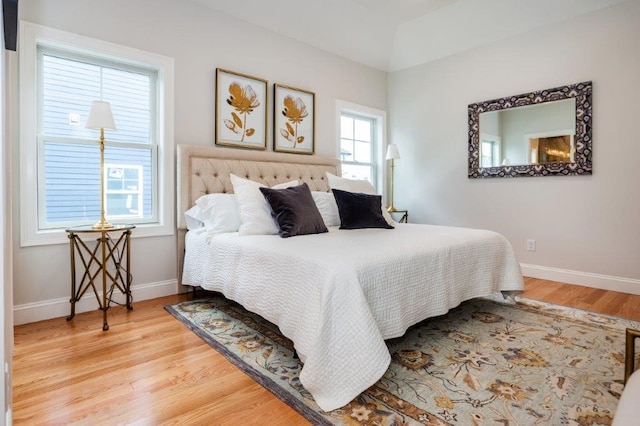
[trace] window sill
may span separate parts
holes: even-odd
[[[39,231],[27,236],[23,235],[20,242],[20,247],[27,247],[53,245],[68,244],[69,240],[67,235],[64,229],[53,229],[55,230]],[[170,236],[175,235],[175,229],[172,227],[155,224],[141,224],[136,226],[131,235],[132,239],[151,237]]]

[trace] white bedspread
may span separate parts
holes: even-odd
[[[403,335],[409,326],[426,318],[443,314],[465,300],[502,291],[519,291],[524,289],[520,267],[507,240],[499,234],[490,231],[414,224],[398,224],[395,229],[340,230],[331,228],[329,233],[282,239],[276,235],[240,236],[236,233],[212,234],[202,230],[187,233],[183,284],[200,286],[206,289],[220,292],[277,325],[283,334],[292,340],[304,364],[300,376],[301,382],[323,410],[329,411],[343,406],[382,377],[390,362],[390,355],[383,340]]]

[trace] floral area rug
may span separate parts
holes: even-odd
[[[166,306],[167,310],[233,363],[315,424],[411,425],[416,424],[439,425],[607,425],[611,423],[623,386],[625,338],[625,327],[640,329],[640,323],[520,298],[510,303],[486,299],[477,299],[465,302],[445,315],[426,320],[410,328],[403,337],[386,341],[393,360],[383,378],[344,407],[330,412],[321,411],[299,381],[300,361],[295,357],[291,341],[281,335],[276,326],[219,295],[213,294],[209,297]]]

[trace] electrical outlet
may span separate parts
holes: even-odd
[[[527,250],[530,251],[536,251],[536,240],[530,239],[528,239],[527,242]]]

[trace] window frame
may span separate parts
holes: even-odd
[[[372,184],[378,193],[384,196],[385,190],[385,182],[387,182],[387,169],[385,159],[385,154],[387,145],[386,136],[386,112],[381,110],[349,102],[338,100],[336,103],[336,135],[338,159],[340,158],[341,144],[341,118],[343,114],[363,118],[375,120],[373,138],[375,145],[372,149],[372,158],[374,166]],[[344,163],[352,164],[353,163],[340,161]],[[363,164],[354,162],[353,164]]]
[[[341,111],[341,119],[344,117],[354,120],[358,120],[369,123],[371,131],[371,137],[369,143],[369,152],[370,162],[363,162],[352,160],[352,161],[340,159],[342,165],[367,166],[371,168],[371,177],[372,183],[377,190],[377,179],[379,166],[377,162],[378,141],[377,140],[377,118],[369,116],[345,111]],[[353,152],[351,157],[355,157],[355,145],[359,140],[355,136],[355,128],[353,128],[354,134],[352,140],[351,138]],[[340,140],[340,157],[342,152],[342,125],[342,120],[340,126],[340,131],[341,135]]]
[[[484,133],[480,134],[480,146],[486,143],[491,146],[490,154],[488,157],[482,148],[480,148],[480,163],[482,163],[482,158],[486,157],[491,159],[491,165],[481,167],[493,167],[500,166],[501,152],[501,138],[500,136]]]
[[[164,56],[27,22],[21,20],[20,25],[19,67],[20,125],[20,247],[54,244],[68,243],[64,227],[52,229],[39,229],[38,190],[41,186],[38,180],[39,151],[38,146],[38,124],[40,104],[38,74],[38,46],[102,60],[153,69],[157,72],[157,90],[154,94],[156,101],[156,115],[152,118],[156,140],[156,153],[155,162],[157,181],[156,190],[153,194],[157,219],[156,223],[142,223],[135,228],[134,238],[141,237],[171,235],[175,234],[174,189],[173,177],[174,173],[174,109],[174,59]],[[33,188],[33,182],[37,182],[38,188]]]
[[[157,132],[157,95],[158,90],[157,81],[157,70],[150,67],[133,66],[98,57],[83,55],[39,44],[36,48],[38,72],[42,71],[44,66],[44,56],[51,56],[107,68],[122,70],[149,76],[150,86],[154,89],[150,93],[150,112],[149,135],[150,143],[112,141],[109,134],[105,134],[105,148],[127,148],[148,150],[150,154],[151,164],[157,164],[158,141]],[[37,79],[37,107],[39,112],[36,131],[38,158],[38,164],[45,165],[45,143],[58,143],[70,146],[74,145],[93,146],[97,149],[97,134],[95,139],[90,139],[83,137],[52,136],[44,134],[43,129],[44,125],[42,121],[44,109],[43,103],[44,97],[44,83],[41,79]],[[61,221],[47,226],[45,207],[38,206],[38,229],[42,231],[59,229],[78,225],[80,221]],[[107,220],[129,220],[139,226],[145,224],[153,224],[158,222],[158,209],[154,207],[151,217],[145,218],[110,216],[105,191],[105,212]],[[44,200],[46,196],[46,173],[43,167],[37,169],[38,177],[38,200]],[[150,184],[152,201],[157,198],[157,173],[152,171]],[[93,224],[96,219],[86,220],[86,224]]]

